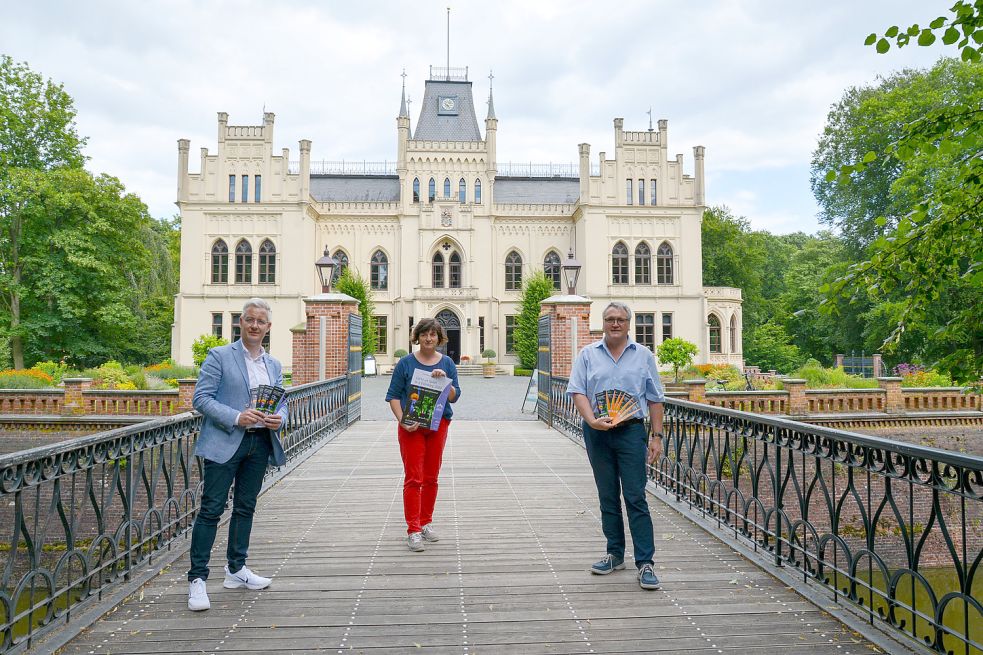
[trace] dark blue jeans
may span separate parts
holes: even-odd
[[[626,542],[621,502],[623,494],[633,543],[636,568],[646,563],[653,563],[654,545],[653,527],[646,497],[646,478],[647,436],[644,424],[635,423],[614,428],[608,431],[597,431],[584,424],[583,429],[586,447],[598,492],[600,503],[602,528],[607,540],[607,552],[619,559],[624,559]]]
[[[233,509],[229,527],[227,562],[230,572],[236,572],[244,566],[247,555],[254,513],[272,448],[270,435],[268,429],[253,433],[246,433],[237,451],[229,461],[220,463],[204,459],[204,484],[201,506],[193,527],[190,555],[191,567],[188,573],[188,581],[208,578],[210,553],[216,537],[217,525],[226,507],[230,488],[235,483],[233,494]]]

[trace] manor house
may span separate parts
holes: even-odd
[[[391,364],[396,349],[409,349],[410,328],[423,317],[435,317],[448,331],[447,353],[458,363],[463,355],[477,362],[484,348],[495,349],[500,363],[515,363],[513,335],[523,279],[544,270],[562,295],[561,265],[571,251],[583,265],[576,292],[592,300],[591,330],[601,330],[601,311],[610,300],[624,301],[634,310],[632,336],[654,350],[665,338],[682,337],[700,346],[696,361],[742,365],[741,289],[702,286],[701,224],[705,201],[704,146],[693,147],[693,175],[684,173],[683,154],[669,155],[667,120],[642,131],[624,131],[622,118],[613,119],[613,156],[601,151],[592,161],[589,144],[579,144],[579,166],[506,164],[495,149],[498,124],[490,87],[482,133],[467,69],[431,68],[415,127],[407,109],[405,86],[396,123],[398,146],[395,164],[350,164],[311,160],[311,140],[299,141],[299,161],[291,161],[288,149],[273,153],[274,114],[265,112],[262,126],[230,125],[227,113],[218,113],[217,151],[202,148],[197,173],[189,172],[190,141],[179,139],[177,200],[182,228],[180,292],[176,297],[171,356],[181,364],[191,364],[193,341],[205,332],[238,339],[238,314],[245,299],[258,295],[272,302],[274,323],[268,349],[289,367],[293,353],[290,328],[304,321],[303,298],[321,292],[314,264],[327,248],[342,267],[351,267],[371,282],[381,365]]]

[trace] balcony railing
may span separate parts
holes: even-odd
[[[0,457],[0,653],[22,652],[41,636],[94,605],[120,592],[126,583],[141,579],[155,559],[166,561],[184,551],[175,545],[192,527],[202,492],[201,460],[192,455],[202,420],[198,413],[188,412],[128,427]],[[288,389],[288,422],[280,437],[288,460],[285,468],[267,471],[266,488],[304,459],[315,445],[341,431],[348,424],[348,380],[344,377]]]
[[[397,176],[397,161],[340,160],[336,161],[321,160],[310,162],[310,175],[372,176]],[[579,179],[579,164],[570,163],[496,162],[497,175],[504,177],[521,177],[544,178]],[[293,174],[300,174],[300,161],[291,161],[288,165],[288,173]],[[592,163],[590,167],[590,175],[596,176],[600,175],[600,164]]]
[[[740,543],[743,551],[775,566],[803,586],[824,588],[829,598],[859,613],[868,623],[888,632],[905,636],[940,653],[980,653],[983,608],[983,458],[669,398],[665,404],[663,454],[650,472],[650,479],[690,515],[713,524],[721,532]],[[566,392],[567,379],[552,377],[549,394],[540,397],[551,405],[542,413],[555,428],[582,442],[581,420]]]

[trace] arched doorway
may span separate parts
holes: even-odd
[[[444,328],[448,338],[447,342],[442,346],[438,350],[447,355],[453,360],[455,364],[459,363],[461,351],[461,325],[460,320],[456,314],[450,310],[446,309],[441,311],[435,316],[435,320]]]

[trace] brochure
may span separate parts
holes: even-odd
[[[629,419],[642,417],[641,407],[634,395],[622,390],[614,389],[599,392],[595,394],[596,411],[594,415],[598,418],[606,416],[610,417],[613,425],[617,425]]]
[[[403,424],[407,425],[416,424],[432,430],[438,429],[451,388],[451,379],[446,376],[436,378],[432,376],[430,372],[422,369],[416,369],[412,377],[408,397],[403,408]]]
[[[279,407],[285,395],[285,390],[283,387],[267,385],[260,385],[250,393],[255,395],[254,408],[261,412],[268,414],[275,413]]]

